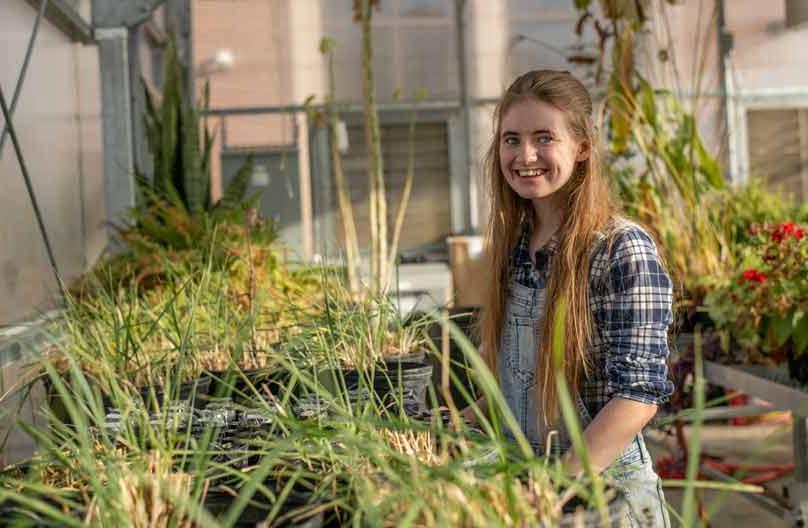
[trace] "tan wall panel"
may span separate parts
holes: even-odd
[[[48,22],[44,20],[14,120],[36,194],[61,272],[69,280],[83,272],[89,254],[84,233],[84,222],[100,217],[97,212],[104,202],[98,167],[100,156],[97,101],[97,72],[93,75],[92,57],[93,48],[79,48]],[[0,174],[4,187],[0,199],[0,324],[19,320],[49,306],[55,298],[56,290],[42,240],[11,143],[7,140],[0,161]],[[3,2],[0,7],[0,82],[9,98],[21,67],[36,13],[26,2]],[[88,204],[89,213],[83,214],[82,205],[84,199],[98,197]],[[99,240],[94,234],[92,252],[96,251]],[[86,166],[88,178],[82,178]],[[77,82],[78,74],[82,76],[81,84]]]

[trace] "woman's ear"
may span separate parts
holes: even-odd
[[[590,157],[591,151],[589,142],[585,141],[579,145],[578,155],[576,157],[576,162],[581,162],[585,161]]]

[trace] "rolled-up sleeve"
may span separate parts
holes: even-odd
[[[668,378],[667,360],[669,353],[667,332],[672,319],[672,283],[661,262],[655,244],[648,234],[638,227],[631,227],[617,235],[612,248],[606,280],[607,299],[604,319],[600,330],[606,346],[607,393],[609,398],[619,397],[650,404],[663,404],[673,392],[674,386]]]

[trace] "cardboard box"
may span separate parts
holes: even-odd
[[[449,262],[452,277],[454,305],[465,307],[481,307],[484,300],[484,289],[487,279],[486,275],[487,271],[486,261],[483,257],[483,245],[482,236],[452,236],[447,238]]]

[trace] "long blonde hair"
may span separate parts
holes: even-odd
[[[485,239],[486,254],[492,269],[479,325],[480,337],[486,363],[493,372],[497,372],[497,362],[508,294],[510,256],[520,233],[520,227],[526,222],[534,224],[534,212],[532,202],[517,195],[508,184],[501,170],[499,150],[502,117],[515,102],[531,98],[547,103],[564,112],[569,132],[578,144],[588,144],[590,154],[587,160],[578,162],[569,181],[559,192],[565,192],[568,198],[559,235],[559,249],[552,262],[545,298],[545,313],[541,325],[541,338],[537,352],[537,388],[545,423],[558,419],[558,402],[551,348],[553,315],[562,298],[566,300],[566,323],[564,331],[563,373],[573,394],[577,393],[589,372],[590,360],[587,354],[592,341],[593,324],[590,306],[590,257],[597,234],[605,231],[616,213],[609,188],[602,176],[591,98],[585,87],[569,72],[545,70],[529,71],[517,78],[507,90],[496,107],[494,115],[494,134],[485,159],[485,172],[490,208]]]

